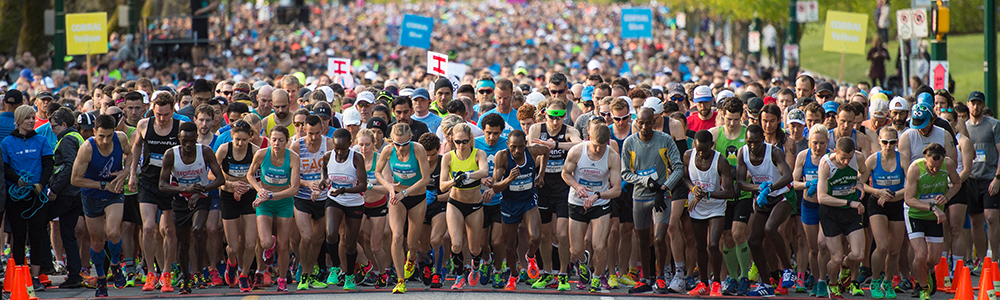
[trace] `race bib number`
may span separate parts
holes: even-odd
[[[416,171],[411,169],[393,169],[392,171],[395,176],[400,178],[404,180],[414,178],[416,175]]]
[[[919,199],[918,200],[924,203],[933,204],[937,203],[936,202],[935,198],[939,195],[944,195],[940,193],[931,193],[929,194],[923,194],[919,195]]]
[[[545,170],[546,173],[558,173],[562,172],[562,168],[564,164],[564,160],[560,159],[558,160],[548,160],[547,163]]]
[[[875,184],[882,186],[893,186],[902,183],[902,178],[894,177],[892,178],[880,178],[875,180]]]
[[[843,186],[834,186],[831,192],[831,196],[846,196],[851,194],[855,192],[855,186],[853,185],[845,185]]]
[[[655,168],[647,168],[649,169],[639,170],[636,173],[640,176],[649,176],[653,179],[658,181],[658,175],[656,172]]]
[[[976,155],[974,160],[973,163],[985,163],[986,159],[986,153],[984,149],[976,149]]]
[[[150,159],[149,164],[158,167],[162,167],[163,161],[163,154],[159,153],[150,153]]]
[[[246,177],[247,174],[250,166],[249,164],[230,164],[229,167],[229,173],[231,176],[238,177]]]
[[[509,186],[509,190],[516,192],[520,192],[530,190],[533,186],[532,174],[520,174]]]

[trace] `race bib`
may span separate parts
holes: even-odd
[[[658,175],[656,172],[655,168],[647,168],[649,169],[639,170],[636,173],[640,176],[649,176],[653,179],[658,181]]]
[[[932,204],[936,204],[935,198],[939,195],[944,195],[940,193],[931,193],[929,194],[923,194],[919,195],[919,199],[918,200],[924,203]]]
[[[163,154],[161,153],[150,153],[150,159],[149,164],[158,167],[162,167],[163,159]]]
[[[509,189],[514,192],[520,192],[530,190],[533,186],[532,174],[521,174],[509,185]]]
[[[404,180],[414,178],[416,175],[416,171],[412,169],[393,169],[392,171],[395,176],[399,178]]]
[[[883,186],[893,186],[902,183],[902,178],[894,177],[892,178],[879,178],[875,179],[875,183],[878,185]]]
[[[238,177],[246,177],[247,174],[250,166],[249,164],[230,164],[229,167],[229,173],[231,176]]]
[[[853,185],[845,185],[843,186],[834,186],[831,192],[831,196],[846,196],[851,194],[855,192],[855,186]]]
[[[545,170],[546,173],[558,173],[562,172],[562,168],[564,164],[564,160],[562,159],[558,159],[560,160],[548,160],[547,163]]]
[[[973,163],[985,163],[986,157],[986,153],[984,149],[976,149],[976,155],[974,160]]]

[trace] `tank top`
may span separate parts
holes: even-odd
[[[327,151],[327,139],[323,137],[318,151],[314,153],[309,151],[306,143],[305,138],[298,138],[300,163],[300,180],[313,182],[322,180],[322,171],[323,158]],[[303,199],[311,199],[311,189],[307,186],[301,185],[295,197]],[[327,199],[327,191],[322,191],[318,199]]]
[[[272,117],[267,119],[266,125],[264,129],[264,132],[269,133],[273,127],[277,126],[277,124],[274,118],[274,116],[272,113]],[[296,133],[295,128],[293,123],[290,123],[286,128],[288,129],[289,135],[290,136],[294,137]],[[261,147],[265,147],[267,146],[263,146]]]
[[[895,168],[893,172],[886,172],[882,164],[882,152],[880,151],[876,153],[877,164],[871,173],[872,187],[876,189],[888,189],[895,192],[903,190],[905,185],[905,171],[901,166],[898,150],[895,154]]]
[[[509,185],[508,188],[501,192],[502,197],[502,201],[510,203],[509,201],[521,203],[526,202],[530,202],[534,203],[537,199],[534,179],[537,172],[535,168],[535,162],[533,157],[526,152],[523,153],[524,159],[524,164],[518,165],[511,154],[508,151],[507,162],[507,167],[504,174],[504,178],[508,177],[515,166],[517,167],[520,173]]]
[[[629,126],[628,133],[622,138],[618,138],[615,134],[613,125],[608,125],[609,128],[611,132],[610,138],[615,141],[617,142],[618,148],[618,153],[621,153],[622,151],[625,139],[632,134],[631,126]],[[679,152],[682,153],[684,152]]]
[[[350,188],[357,185],[359,180],[357,176],[357,170],[353,163],[356,151],[348,149],[349,154],[344,162],[338,162],[334,151],[331,156],[327,164],[327,174],[330,181],[329,191],[340,188]],[[343,193],[338,196],[329,196],[329,198],[341,205],[348,207],[354,207],[364,205],[364,199],[360,193]],[[326,191],[324,195],[329,195]]]
[[[859,201],[859,192],[856,190],[858,173],[857,158],[851,159],[849,165],[839,169],[830,159],[830,155],[827,155],[822,158],[830,166],[830,174],[828,178],[828,191],[829,195],[839,199],[847,200],[848,202]],[[849,208],[848,204],[839,208]]]
[[[428,205],[432,203],[437,200],[437,197],[440,193],[440,182],[441,160],[442,156],[437,154],[437,163],[432,165],[433,169],[430,175],[430,180],[426,190],[426,202]]]
[[[249,144],[242,160],[236,160],[234,155],[233,148],[235,147],[233,143],[229,141],[227,148],[226,156],[224,158],[221,163],[222,170],[230,176],[245,178],[252,163],[253,154],[250,149]],[[259,179],[259,170],[257,175],[256,173],[254,178]]]
[[[750,154],[747,146],[741,147],[744,162],[746,165],[748,174],[751,178],[753,183],[758,184],[765,182],[769,182],[773,183],[781,177],[779,169],[772,160],[772,149],[774,148],[771,144],[765,143],[765,153],[761,164],[757,165],[752,165]],[[789,190],[787,186],[784,186],[779,189],[771,188],[773,190],[767,195],[771,197],[776,197],[784,194]]]
[[[818,169],[819,169],[818,165],[813,163],[812,160],[813,153],[810,147],[807,150],[807,156],[804,162],[803,167],[803,173],[804,181],[809,181],[818,179]],[[826,154],[825,152],[823,157],[821,157],[821,161],[825,158]]]
[[[417,183],[422,177],[418,160],[415,156],[414,146],[411,141],[408,146],[409,150],[409,155],[407,161],[404,162],[399,160],[395,145],[392,149],[391,155],[389,159],[390,167],[392,171],[394,181],[406,186],[411,186]]]
[[[110,174],[123,169],[123,149],[117,136],[112,136],[113,144],[111,153],[107,156],[102,155],[96,142],[93,137],[87,139],[92,149],[92,153],[89,164],[84,174],[84,178],[96,181],[104,181],[108,182],[116,178]],[[107,199],[117,194],[107,190],[87,188],[81,188],[82,194],[90,198],[99,199]]]
[[[375,170],[376,164],[378,160],[378,154],[379,154],[377,151],[373,152],[373,156],[371,166],[366,170],[366,174],[369,183],[374,185],[377,184],[377,180],[375,177]]]
[[[928,145],[932,143],[937,143],[943,146],[945,139],[950,137],[947,131],[939,127],[935,126],[932,130],[930,135],[925,137],[917,130],[907,130],[902,133],[902,135],[908,135],[910,150],[910,158],[912,162],[923,157],[922,150]]]
[[[565,162],[565,158],[567,151],[559,148],[550,149],[549,159],[545,168],[545,173],[551,174],[556,173],[562,173],[562,168]],[[566,135],[566,125],[561,125],[561,128],[557,134],[553,135],[549,135],[546,123],[542,123],[541,126],[539,139],[544,140],[551,139],[557,142],[567,142]],[[549,183],[549,180],[545,181]]]
[[[196,152],[196,157],[193,163],[190,164],[184,163],[182,159],[180,146],[175,146],[171,148],[174,160],[173,167],[171,174],[171,184],[181,187],[189,187],[195,184],[208,185],[210,182],[208,178],[208,170],[203,154],[202,144],[195,144]],[[187,193],[181,193],[181,196],[188,197],[193,194]],[[202,195],[207,196],[207,193],[202,193]]]
[[[836,137],[835,132],[834,134],[834,129],[830,129],[829,131],[828,148],[831,149],[835,149],[836,145],[836,142],[839,137]],[[857,134],[858,130],[852,129],[851,136],[849,137],[853,140],[857,141]],[[861,150],[860,145],[856,145],[856,150],[860,151]]]
[[[479,170],[479,167],[476,160],[476,149],[473,147],[471,153],[467,159],[461,160],[456,153],[456,150],[449,151],[449,155],[451,156],[450,167],[452,179],[454,178],[458,172],[463,172],[470,173]],[[481,181],[480,179],[474,180],[470,178],[462,182],[455,182],[455,189],[468,189],[479,188]]]
[[[163,154],[172,147],[179,145],[177,136],[179,132],[180,121],[176,119],[172,120],[172,125],[170,133],[164,136],[158,135],[155,131],[155,118],[148,118],[147,128],[144,135],[143,159],[142,174],[145,178],[154,180],[159,177],[160,169],[162,168]]]
[[[687,170],[687,174],[694,185],[701,187],[706,192],[717,192],[721,187],[722,182],[717,168],[720,155],[717,151],[713,151],[714,155],[709,169],[705,171],[700,170],[696,165],[696,149],[690,156]],[[688,208],[690,216],[700,219],[708,218],[715,210],[711,208],[719,208],[721,204],[721,210],[725,212],[726,199],[709,198],[701,200],[697,206]],[[689,201],[694,199],[694,194],[689,191],[688,196]],[[706,209],[699,209],[702,207]]]
[[[608,164],[608,157],[610,150],[606,148],[601,158],[596,161],[590,159],[589,154],[589,147],[585,147],[582,152],[574,174],[574,179],[580,184],[590,189],[588,196],[593,195],[598,192],[606,191],[611,187],[608,178],[609,169]],[[586,199],[577,197],[575,189],[570,187],[568,200],[570,204],[582,206]],[[610,202],[610,199],[601,198],[594,201],[593,207],[602,206]]]
[[[133,195],[138,194],[138,191],[134,191],[130,189],[128,184],[124,184],[123,191],[124,195]],[[127,136],[131,139],[132,135],[135,130],[135,127],[129,126],[126,132]],[[142,157],[140,154],[140,161],[139,165],[141,166],[143,163]],[[137,150],[133,150],[131,151],[136,151]]]
[[[290,159],[290,154],[286,149],[283,162],[281,166],[274,166],[271,160],[271,149],[268,148],[265,155],[263,164],[260,166],[261,180],[262,183],[270,186],[282,187],[290,184],[291,169],[289,161]]]
[[[720,126],[718,136],[716,143],[716,151],[724,155],[732,167],[733,166],[737,166],[738,160],[737,162],[738,156],[737,151],[746,144],[745,135],[746,137],[746,126],[742,127],[739,136],[735,139],[727,139],[725,132],[725,126]]]
[[[912,162],[917,164],[920,170],[920,175],[916,192],[917,198],[920,202],[932,204],[935,202],[934,200],[937,195],[944,195],[948,189],[948,178],[946,162],[942,162],[941,169],[935,174],[930,174],[927,169],[924,157]],[[925,220],[937,220],[933,212],[912,207],[906,206],[907,212],[909,217]],[[940,209],[943,209],[943,206],[934,204]]]

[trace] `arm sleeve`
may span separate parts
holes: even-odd
[[[668,160],[664,163],[671,169],[670,175],[666,179],[664,183],[668,189],[673,189],[682,178],[684,174],[682,160],[676,145],[673,141],[668,141],[666,144],[667,151],[666,156]]]
[[[631,143],[627,140],[626,140],[623,147],[621,155],[622,156],[621,161],[622,166],[621,167],[622,179],[627,182],[633,184],[641,184],[645,182],[645,177],[640,175],[636,174],[631,163],[633,151]]]
[[[53,193],[58,194],[70,186],[70,179],[72,172],[72,168],[76,158],[79,147],[79,141],[76,139],[70,138],[72,139],[64,139],[64,142],[59,145],[57,152],[60,155],[55,156],[54,168],[62,167],[58,173],[53,172],[49,186]]]

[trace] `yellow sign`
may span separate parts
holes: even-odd
[[[865,50],[867,31],[868,15],[835,11],[827,11],[823,51],[833,52],[857,54],[864,54]]]
[[[104,11],[99,13],[90,13],[66,14],[65,18],[67,55],[103,54],[108,51],[107,15]]]

